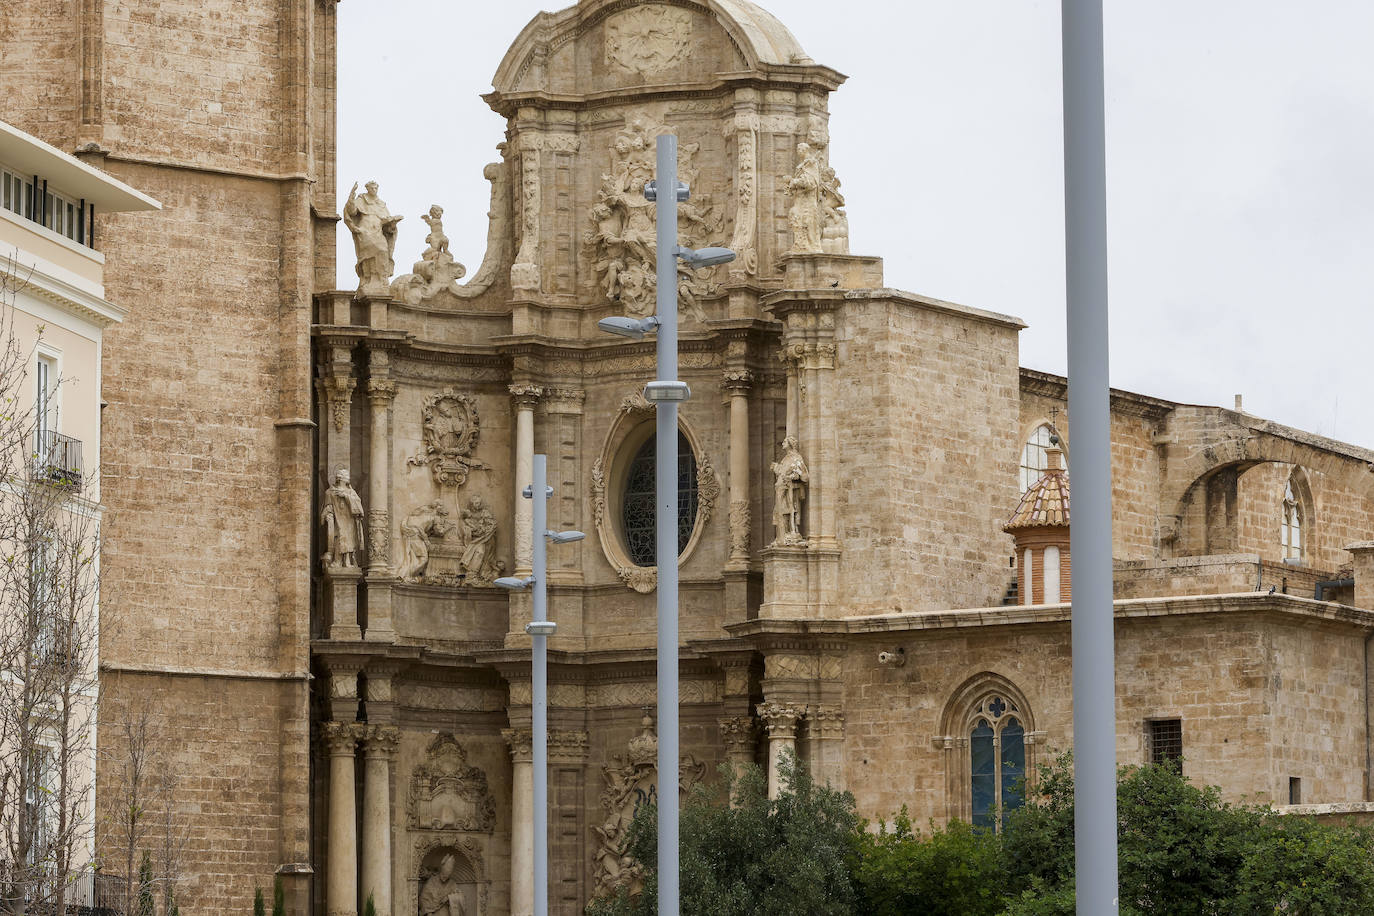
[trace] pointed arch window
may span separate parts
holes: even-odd
[[[1024,446],[1020,464],[1020,489],[1023,493],[1043,475],[1048,466],[1048,450],[1052,445],[1051,439],[1058,436],[1057,431],[1047,422],[1037,427]],[[1067,469],[1067,458],[1064,465]]]
[[[978,706],[969,735],[970,761],[971,819],[974,826],[1000,830],[1007,811],[1021,806],[1024,802],[1023,786],[1026,773],[1025,728],[1019,716],[1019,709],[999,695],[992,695]]]
[[[1293,477],[1290,477],[1285,486],[1283,501],[1283,516],[1281,528],[1281,543],[1284,560],[1302,560],[1304,553],[1304,514],[1300,501],[1295,493]]]

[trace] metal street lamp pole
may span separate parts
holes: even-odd
[[[1118,913],[1115,690],[1108,357],[1108,293],[1102,0],[1061,0],[1064,120],[1068,367],[1068,391],[1074,438],[1073,513],[1071,532],[1073,703],[1074,717],[1076,909],[1079,916],[1100,916]]]
[[[527,578],[501,577],[494,584],[509,589],[522,589],[533,585],[532,619],[524,629],[532,636],[531,677],[532,757],[533,779],[533,916],[547,916],[549,883],[548,866],[547,661],[547,638],[556,631],[556,624],[547,619],[547,540],[566,543],[582,539],[583,534],[577,531],[553,532],[547,528],[547,500],[551,491],[547,484],[547,456],[541,454],[533,456],[532,483],[522,494],[532,500],[532,575]]]
[[[645,386],[644,397],[656,406],[655,500],[656,510],[658,755],[658,913],[662,916],[679,916],[679,837],[678,599],[678,404],[691,396],[688,386],[677,378],[678,259],[691,268],[708,268],[735,260],[736,253],[727,248],[711,247],[695,250],[677,245],[677,203],[688,199],[689,189],[677,181],[678,138],[672,134],[657,137],[655,179],[645,187],[646,199],[656,202],[656,315],[645,318],[609,317],[597,321],[601,330],[638,340],[656,329],[656,379]]]
[[[656,534],[657,594],[658,812],[658,913],[662,916],[679,916],[679,763],[678,534],[678,403],[690,395],[686,385],[678,381],[678,356],[677,351],[678,137],[663,134],[656,139],[656,315],[658,322],[656,345],[656,383],[672,382],[673,386],[648,386],[665,397],[656,400]]]

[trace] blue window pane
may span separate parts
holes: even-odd
[[[1024,803],[1022,782],[1026,774],[1024,729],[1018,719],[1014,717],[1008,719],[1001,733],[1001,768],[1002,804],[1004,812],[1019,807]]]
[[[994,815],[996,804],[997,779],[993,730],[985,720],[979,720],[971,734],[970,745],[972,768],[972,821],[975,826],[990,827],[994,826]]]

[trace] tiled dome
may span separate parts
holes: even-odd
[[[1070,489],[1068,475],[1062,464],[1062,450],[1055,446],[1047,450],[1048,467],[1044,473],[1023,495],[1017,508],[1002,529],[1007,532],[1043,527],[1068,527],[1070,523]]]

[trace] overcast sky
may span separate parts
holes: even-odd
[[[1231,406],[1238,392],[1250,413],[1374,449],[1372,250],[1374,246],[1374,85],[1369,60],[1374,4],[1364,0],[1106,0],[1108,180],[1112,385],[1186,403]],[[1065,373],[1060,25],[1058,0],[765,0],[813,58],[850,76],[831,99],[831,160],[845,186],[854,253],[884,257],[887,285],[1018,316],[1031,326],[1021,334],[1021,365]],[[424,247],[420,212],[441,203],[453,253],[473,273],[483,258],[489,191],[481,167],[496,158],[505,123],[479,100],[516,33],[540,10],[563,7],[543,0],[350,0],[339,5],[339,193],[375,177],[392,212],[404,215],[395,261],[403,272]],[[340,287],[354,289],[351,239],[340,227]]]

